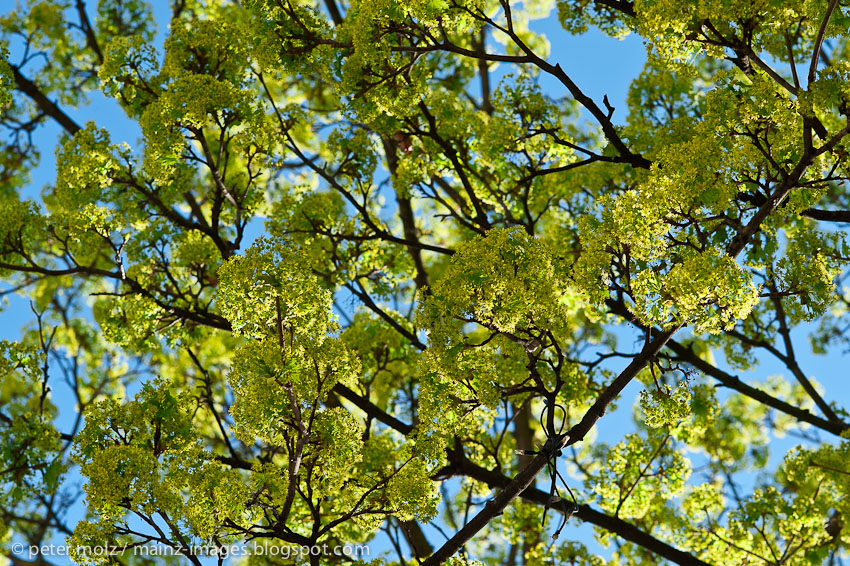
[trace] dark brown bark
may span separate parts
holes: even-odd
[[[16,88],[28,96],[44,113],[52,118],[64,128],[68,133],[72,135],[79,131],[81,127],[43,93],[36,84],[21,74],[17,67],[12,66]]]

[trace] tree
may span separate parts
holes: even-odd
[[[159,52],[152,10],[144,1],[31,0],[0,19],[7,47],[0,70],[3,123],[0,265],[4,293],[25,293],[36,315],[18,341],[0,345],[0,529],[6,538],[36,545],[67,535],[76,563],[158,564],[132,549],[155,544],[184,552],[174,563],[202,564],[201,541],[319,549],[380,539],[392,550],[386,563],[603,564],[590,542],[564,537],[564,524],[590,523],[612,564],[838,564],[846,553],[850,511],[849,414],[807,371],[807,338],[818,353],[838,355],[848,344],[847,244],[841,226],[850,220],[847,188],[850,81],[849,6],[836,0],[670,2],[663,0],[557,0],[562,34],[579,34],[594,26],[613,37],[639,33],[647,45],[648,63],[630,86],[627,110],[591,98],[547,53],[549,43],[528,22],[549,15],[550,3],[468,0],[321,0],[172,1],[168,36]],[[77,124],[73,110],[98,91],[115,98],[144,138],[135,148],[98,123]],[[40,157],[32,133],[51,122],[61,126],[55,181],[36,199],[21,196]],[[632,410],[635,427],[611,446],[596,439],[594,426]],[[325,551],[309,553],[310,564],[345,563],[352,558]],[[784,367],[782,376],[756,379],[765,359]],[[267,555],[241,559],[255,565],[286,563]],[[106,544],[125,549],[109,558],[92,552]],[[541,76],[557,82],[557,90],[540,89]],[[27,558],[6,549],[14,565]]]

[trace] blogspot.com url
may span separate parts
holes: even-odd
[[[195,544],[182,547],[148,544],[139,546],[121,545],[110,545],[86,547],[78,545],[74,550],[74,554],[79,557],[100,557],[131,553],[136,556],[157,557],[192,555],[198,557],[210,557],[223,558],[245,556],[271,556],[287,559],[293,558],[306,561],[315,556],[342,556],[353,559],[358,559],[370,556],[369,546],[357,544],[333,545],[326,544],[307,546],[277,546],[254,542],[247,544]],[[10,548],[13,555],[34,560],[40,557],[71,556],[71,546],[57,544],[29,545],[22,543],[13,543]]]

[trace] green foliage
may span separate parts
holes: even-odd
[[[3,420],[0,434],[0,466],[4,488],[0,500],[3,508],[12,511],[26,509],[29,499],[37,497],[51,497],[56,493],[66,466],[57,453],[60,446],[59,435],[52,423],[57,410],[52,402],[42,394],[40,364],[44,362],[38,351],[25,346],[2,341],[0,345],[0,405],[3,409]],[[5,521],[0,527],[0,536],[5,536],[9,527]]]
[[[690,564],[834,564],[848,553],[850,413],[841,403],[840,381],[814,372],[806,347],[834,356],[848,345],[850,248],[840,226],[850,220],[850,63],[847,6],[835,1],[540,0],[172,1],[169,22],[155,21],[153,6],[141,0],[27,0],[0,14],[0,295],[24,294],[34,314],[16,342],[0,341],[0,540],[34,545],[67,536],[75,563],[154,564],[131,550],[150,543],[191,553],[194,544],[258,544],[283,552],[371,544],[374,554],[351,557],[355,564]],[[599,31],[615,39],[636,33],[648,49],[644,69],[629,85],[626,109],[590,97],[571,76],[571,59],[549,57],[567,35]],[[82,105],[104,97],[140,127],[140,140],[126,139],[103,115],[77,125]],[[59,125],[54,172],[38,197],[26,186],[47,147],[41,126]],[[594,524],[601,549],[584,545],[576,522]],[[297,559],[255,554],[235,563],[266,566]],[[342,565],[350,558],[327,552],[304,562]],[[111,559],[88,552],[104,544],[126,548]],[[25,319],[11,310],[2,325],[11,328]],[[69,497],[81,477],[84,498]]]
[[[8,49],[6,45],[0,43],[0,107],[5,107],[12,103],[12,93],[14,86],[14,80],[12,70],[8,62]]]

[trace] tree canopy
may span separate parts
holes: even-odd
[[[383,557],[308,552],[309,564],[545,565],[839,565],[850,541],[850,448],[846,390],[822,387],[812,374],[810,350],[831,357],[836,374],[850,342],[849,247],[842,227],[850,220],[850,4],[836,0],[348,0],[171,0],[170,22],[160,22],[145,0],[28,0],[1,16],[0,287],[31,300],[33,317],[16,341],[0,341],[0,537],[11,564],[64,563],[69,558],[24,556],[11,542],[38,545],[65,537],[78,564],[205,564],[195,545],[260,544],[280,549],[368,544],[388,550]],[[646,44],[647,64],[629,86],[627,109],[591,97],[550,54],[564,38],[592,28],[616,38],[636,33]],[[141,131],[141,140],[118,138],[108,121],[79,123],[76,111],[98,93],[114,99]],[[33,139],[46,124],[60,127],[54,180],[36,196],[29,175],[49,149]],[[182,551],[178,558],[144,557],[132,549],[154,544]],[[619,418],[621,435],[609,443],[598,438],[596,424]],[[254,566],[294,561],[260,554],[233,560]],[[557,18],[559,30],[544,37],[533,22]],[[573,525],[592,524],[596,537],[578,536]],[[125,549],[107,556],[90,551],[105,546]]]

